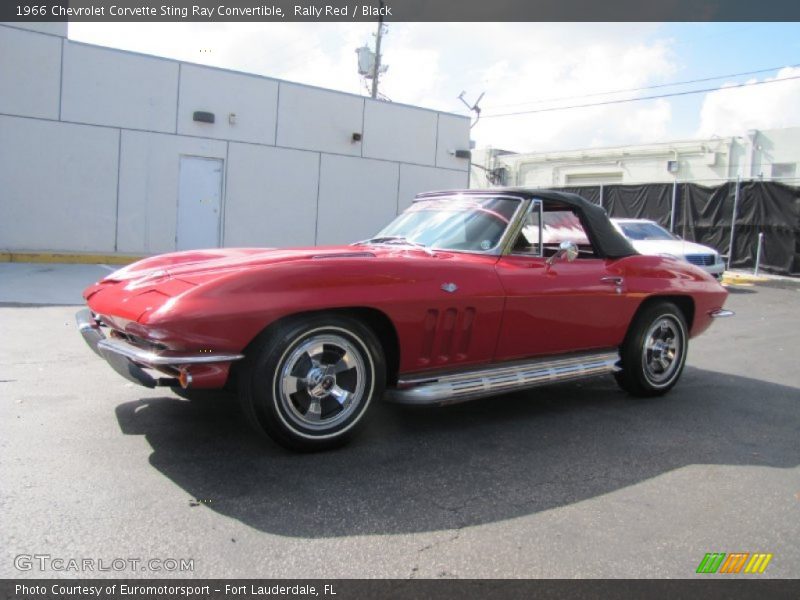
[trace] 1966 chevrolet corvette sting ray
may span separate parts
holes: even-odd
[[[691,264],[668,257],[639,255],[611,224],[603,210],[574,194],[509,188],[425,193],[375,237],[348,246],[271,249],[244,248],[178,252],[145,259],[117,271],[84,291],[88,307],[77,314],[78,326],[89,345],[124,377],[149,387],[161,385],[192,389],[236,388],[245,413],[255,429],[292,449],[311,450],[340,445],[355,434],[373,403],[381,398],[405,404],[447,404],[563,380],[613,373],[622,388],[637,396],[665,394],[679,379],[686,359],[688,339],[703,332],[714,318],[733,314],[722,308],[728,292],[708,274]]]

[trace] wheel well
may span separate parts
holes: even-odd
[[[694,315],[695,317],[695,308],[694,301],[690,296],[676,295],[657,295],[646,298],[640,305],[633,319],[646,307],[658,302],[667,301],[674,303],[682,313],[687,324],[687,328],[689,332],[692,330]]]
[[[290,314],[275,321],[262,330],[247,347],[243,353],[247,356],[249,350],[257,340],[261,339],[290,320],[297,320],[321,314],[334,314],[351,317],[360,321],[370,328],[375,333],[383,349],[386,363],[386,379],[387,385],[394,385],[397,381],[400,357],[398,336],[394,325],[387,315],[379,310],[367,307],[349,307],[345,308],[326,309]]]

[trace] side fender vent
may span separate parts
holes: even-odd
[[[420,366],[426,366],[432,363],[443,364],[464,360],[468,357],[476,311],[474,307],[468,307],[462,310],[452,307],[443,310],[435,309],[429,309],[426,314],[423,325],[422,346],[419,359]]]

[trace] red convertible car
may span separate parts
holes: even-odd
[[[374,237],[348,246],[283,249],[219,249],[180,252],[144,259],[112,274],[84,291],[88,307],[77,314],[79,328],[89,345],[124,377],[146,386],[180,386],[187,391],[228,387],[237,390],[244,411],[255,429],[287,447],[300,450],[325,449],[345,442],[363,425],[370,406],[382,398],[399,403],[429,405],[453,403],[558,381],[613,373],[622,388],[637,396],[663,395],[677,383],[685,363],[688,339],[703,332],[715,318],[733,314],[722,308],[728,292],[702,269],[675,258],[639,255],[610,223],[603,209],[574,194],[507,188],[419,194],[412,206]]]

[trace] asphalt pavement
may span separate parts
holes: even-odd
[[[789,281],[733,288],[727,304],[738,316],[715,323],[710,331],[691,342],[687,369],[677,387],[664,398],[641,400],[624,395],[609,376],[442,408],[413,410],[390,405],[377,405],[366,433],[341,451],[307,455],[289,453],[250,434],[233,399],[224,395],[189,402],[163,389],[147,390],[124,381],[86,347],[73,322],[77,306],[35,306],[37,290],[11,295],[7,269],[0,274],[0,577],[147,577],[380,578],[692,577],[707,552],[766,552],[774,555],[762,577],[800,577],[800,313],[800,286]],[[63,266],[49,266],[65,281],[49,290],[46,304],[70,304],[101,268],[64,276]],[[95,571],[60,571],[18,558],[44,554],[56,558],[94,561]],[[161,571],[143,567],[96,571],[115,559],[161,560]],[[192,571],[164,571],[169,559],[194,561]]]

